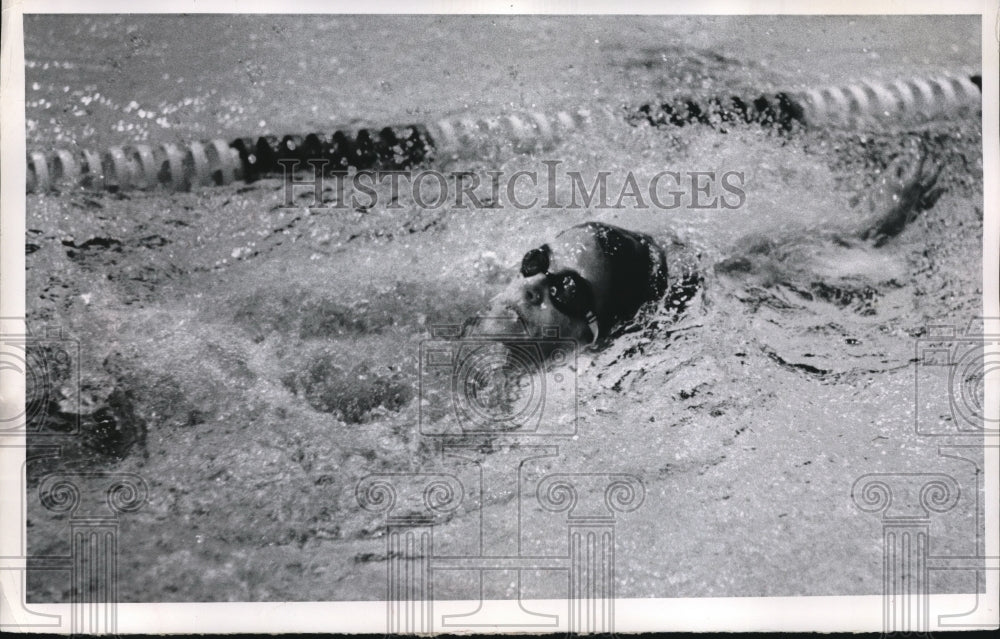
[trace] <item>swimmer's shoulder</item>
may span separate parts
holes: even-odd
[[[700,251],[689,243],[684,241],[675,231],[669,230],[656,238],[665,253],[668,285],[665,294],[669,306],[681,309],[697,293],[703,282],[703,268]]]

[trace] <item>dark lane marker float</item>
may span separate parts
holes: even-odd
[[[501,143],[516,152],[548,149],[571,132],[622,121],[623,113],[611,109],[581,110],[554,113],[526,112],[487,118],[460,116],[429,123],[281,136],[240,137],[230,143],[220,139],[176,144],[115,146],[100,154],[90,149],[28,152],[26,192],[62,192],[79,188],[114,191],[164,189],[188,191],[203,187],[284,175],[285,170],[296,171],[311,166],[331,173],[351,170],[400,170],[436,159],[474,157]],[[800,127],[860,127],[887,120],[925,121],[981,111],[981,75],[945,75],[938,77],[879,82],[861,82],[847,86],[765,94],[754,98],[681,98],[658,104],[648,103],[626,111],[623,119],[633,125],[646,122],[654,126],[710,125],[723,130],[729,124],[753,124],[785,130]]]

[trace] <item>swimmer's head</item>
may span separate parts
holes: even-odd
[[[552,240],[530,250],[522,257],[518,277],[493,300],[487,315],[499,320],[487,323],[484,330],[502,332],[502,320],[516,320],[523,324],[532,338],[546,338],[557,331],[560,338],[572,338],[581,345],[592,344],[607,336],[616,323],[632,317],[642,304],[663,294],[667,283],[666,260],[662,249],[649,236],[602,223],[590,222],[564,230]]]

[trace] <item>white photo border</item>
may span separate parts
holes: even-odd
[[[983,315],[1000,319],[1000,120],[998,44],[1000,40],[1000,16],[995,0],[919,1],[905,4],[883,0],[828,0],[795,5],[779,0],[732,1],[690,0],[665,4],[649,0],[617,2],[484,0],[471,4],[454,1],[425,2],[415,7],[412,2],[372,0],[364,5],[365,13],[627,14],[794,15],[973,14],[982,15],[983,164],[984,182]],[[882,596],[713,598],[683,599],[617,599],[615,631],[882,631]],[[0,217],[0,319],[25,317],[24,239],[25,235],[25,154],[23,13],[134,13],[137,4],[127,0],[103,0],[87,4],[86,12],[75,0],[30,0],[4,5],[2,57],[2,116],[0,120],[2,213]],[[117,604],[118,633],[193,633],[384,632],[385,602],[367,602]],[[28,632],[69,633],[69,604],[25,604],[24,577],[26,540],[24,475],[25,443],[5,440],[0,443],[0,615],[4,629]],[[142,4],[142,13],[352,13],[355,5],[332,11],[329,3],[313,0],[237,2],[230,0],[158,0]],[[986,594],[931,595],[932,605],[954,610],[975,609],[970,622],[997,627],[1000,571],[987,569]],[[1000,497],[997,492],[999,448],[991,441],[985,448],[985,487],[986,557],[999,557],[998,532]],[[0,370],[0,401],[24,408],[24,378]],[[1000,378],[986,378],[986,397],[1000,398]],[[24,331],[23,319],[2,319],[4,332]],[[1000,334],[1000,320],[992,319],[985,328],[990,334]],[[434,602],[439,611],[446,613],[450,602]],[[1000,410],[996,401],[986,401],[987,410]],[[48,614],[51,624],[33,625]]]

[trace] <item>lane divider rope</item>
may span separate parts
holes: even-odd
[[[804,123],[814,126],[821,125],[856,127],[868,122],[904,118],[919,120],[928,120],[943,116],[973,111],[981,107],[981,76],[965,77],[946,75],[940,77],[925,79],[919,78],[889,82],[876,82],[866,81],[846,87],[829,87],[824,89],[806,91],[796,94],[793,99],[802,106]]]
[[[216,139],[177,144],[113,146],[100,154],[88,149],[27,153],[27,192],[59,192],[81,188],[96,190],[146,190],[162,187],[178,192],[283,174],[286,166],[304,170],[310,162],[328,172],[374,169],[399,170],[433,160],[481,157],[492,148],[524,152],[549,148],[573,132],[622,122],[623,112],[607,108],[560,111],[552,114],[530,111],[491,117],[456,116],[429,123],[317,133],[242,137],[230,142]],[[738,96],[702,99],[679,99],[659,104],[645,104],[625,112],[624,119],[633,124],[646,122],[654,126],[679,126],[705,124],[723,128],[731,123],[755,124],[787,130],[796,126],[863,127],[882,121],[907,119],[924,120],[974,111],[981,108],[981,75],[946,75],[938,77],[879,82],[864,81],[848,86],[766,94],[748,100]]]
[[[888,82],[863,81],[849,86],[764,94],[752,100],[746,100],[738,96],[700,100],[682,98],[659,104],[644,104],[632,110],[626,117],[632,123],[644,121],[655,126],[682,126],[690,124],[705,124],[722,127],[731,122],[755,123],[787,130],[797,126],[811,127],[864,128],[888,121],[924,122],[940,117],[972,113],[981,108],[981,76],[945,75],[928,79],[918,78]]]

